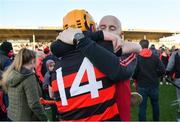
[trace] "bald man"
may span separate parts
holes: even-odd
[[[128,79],[123,82],[118,82],[116,86],[116,102],[117,102],[120,115],[122,121],[130,121],[130,113],[131,97],[130,80]],[[120,20],[114,16],[110,15],[106,15],[108,16],[104,16],[100,21],[99,25],[99,29],[105,31],[110,32],[117,35],[122,38],[122,29]],[[120,42],[122,43],[122,47],[114,52],[118,52],[115,54],[118,54],[120,56],[119,54],[123,55],[124,54],[129,54],[130,56],[130,53],[139,53],[141,49],[141,46],[138,44],[130,42]]]
[[[106,15],[108,16],[104,16],[100,21],[99,25],[99,29],[102,30],[110,32],[119,36],[122,38],[122,36],[123,34],[120,20],[116,17],[111,15]],[[122,47],[122,54],[135,53],[139,53],[141,49],[141,46],[138,44],[130,42],[124,42],[123,46]]]

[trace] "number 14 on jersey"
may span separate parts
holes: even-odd
[[[92,100],[94,98],[95,98],[99,97],[99,93],[98,90],[102,88],[103,88],[102,81],[96,81],[96,77],[94,69],[92,63],[85,57],[80,67],[78,72],[77,73],[70,89],[70,93],[71,97],[76,96],[81,94],[90,92]],[[60,68],[56,70],[57,82],[60,96],[62,104],[62,106],[64,106],[68,105],[67,98],[65,91],[65,88],[62,73],[62,69],[60,66]],[[81,82],[82,79],[85,73],[86,70],[89,84],[84,85],[80,86]]]

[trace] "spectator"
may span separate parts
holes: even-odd
[[[42,68],[43,60],[45,57],[45,55],[43,51],[38,51],[37,54],[36,63],[36,67],[35,68],[36,74],[39,80],[41,85],[43,84],[44,78],[41,71],[42,71]]]
[[[4,99],[5,94],[2,88],[2,84],[0,84],[0,121],[7,121],[8,120],[7,117],[7,109],[5,104]],[[2,73],[0,70],[0,82],[2,79]]]
[[[49,55],[49,51],[50,52],[48,45],[47,47],[45,47],[43,51],[44,51],[44,54]]]
[[[153,115],[153,121],[159,121],[159,117],[160,113],[159,108],[159,86],[158,77],[162,75],[164,73],[165,69],[162,63],[159,58],[160,57],[155,56],[149,48],[148,50],[149,42],[148,40],[142,40],[141,39],[140,44],[142,47],[142,51],[141,51],[139,56],[138,57],[138,62],[134,75],[134,79],[138,80],[137,81],[137,91],[142,95],[143,99],[143,100],[139,107],[139,121],[146,121],[146,114],[147,102],[149,96],[150,98],[152,107]]]
[[[170,73],[171,72],[175,72],[176,75],[175,76],[176,80],[175,78],[175,82],[179,87],[180,85],[180,50],[176,50],[178,51],[173,52],[171,56],[168,64],[166,69],[168,76]],[[177,112],[180,113],[180,89],[176,88],[177,100],[178,98],[179,104],[179,110],[178,108]]]
[[[48,87],[50,83],[50,73],[53,71],[55,63],[53,60],[47,60],[46,64],[47,70],[47,71],[44,77],[43,89],[45,90],[49,88]]]
[[[0,49],[0,58],[1,56],[0,61],[0,70],[3,71],[4,71],[5,68],[10,65],[12,61],[10,59],[8,56],[9,53],[13,50],[12,45],[10,42],[5,41],[1,44]]]
[[[5,70],[12,62],[12,61],[9,56],[11,55],[9,55],[12,51],[13,53],[13,50],[12,43],[5,41],[1,44],[0,49],[0,72],[6,71]],[[4,92],[2,91],[4,90],[1,90],[2,94],[0,94],[4,96],[1,96],[3,100],[4,101],[0,101],[4,103],[1,104],[7,108],[8,104],[8,95]],[[4,112],[5,112],[1,118],[3,119],[1,120],[8,120],[6,111],[1,111]]]
[[[175,51],[176,47],[177,46],[173,45],[170,50],[171,53]]]
[[[47,71],[47,67],[46,64],[47,60],[52,60],[56,62],[58,59],[58,58],[51,53],[51,50],[48,55],[47,54],[43,60],[42,59],[42,64],[41,73],[43,77],[44,77]],[[60,53],[59,51],[58,53]],[[52,42],[52,44],[53,44],[53,43]]]
[[[155,56],[159,57],[160,56],[157,50],[158,49],[156,49],[154,44],[153,43],[150,47],[150,49]]]
[[[160,55],[160,59],[162,62],[165,68],[166,68],[170,58],[170,56],[169,52],[167,48],[163,48],[161,49],[162,53]],[[160,84],[163,84],[163,82],[167,84],[168,86],[168,82],[166,82],[164,76],[162,76],[160,77],[161,81]]]
[[[44,77],[43,89],[45,93],[45,97],[46,95],[45,99],[50,100],[50,98],[54,99],[50,93],[49,95],[49,89],[51,76],[51,72],[53,71],[55,63],[55,61],[54,61],[50,59],[49,60],[48,59],[46,63],[47,71]],[[57,115],[58,117],[57,108],[55,105],[49,105],[51,106],[47,105],[46,104],[46,109],[51,108],[52,118],[53,121],[58,121],[58,118]]]
[[[166,68],[169,60],[170,56],[168,49],[166,49],[162,48],[162,53],[160,55],[160,59],[162,62],[165,68]]]
[[[34,72],[33,73],[35,66],[35,59],[36,57],[35,52],[25,48],[20,50],[18,54],[16,56],[13,62],[4,73],[3,76],[3,82],[7,88],[8,95],[9,99],[8,113],[8,117],[13,121],[24,121],[43,120],[47,120],[47,118],[43,109],[42,105],[40,105],[39,100],[41,93],[39,84],[36,79]]]

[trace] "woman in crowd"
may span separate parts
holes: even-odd
[[[9,119],[15,121],[22,121],[43,120],[47,120],[47,117],[44,110],[43,111],[43,106],[39,103],[39,99],[41,95],[41,92],[40,87],[34,73],[35,64],[36,56],[35,52],[31,50],[23,48],[19,52],[15,57],[14,61],[13,62],[4,73],[3,76],[3,84],[6,86],[9,98],[8,115]]]

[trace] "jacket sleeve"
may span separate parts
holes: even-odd
[[[165,74],[165,68],[161,60],[158,58],[157,72],[158,76],[161,76]]]
[[[85,36],[91,38],[92,40],[98,42],[96,41],[100,41],[104,40],[104,36],[103,31],[89,32],[91,31],[86,31],[84,32],[83,32]]]
[[[139,69],[138,56],[137,57],[137,64],[134,72],[132,78],[135,80],[137,80],[137,78],[139,74]]]
[[[106,74],[111,80],[116,81],[123,80],[127,79],[131,77],[135,69],[136,65],[137,61],[136,63],[135,55],[133,54],[128,57],[128,60],[126,57],[125,59],[117,57],[116,55],[109,51],[99,45],[94,41],[89,38],[85,38],[81,39],[77,46],[77,48],[81,51],[83,55],[89,59],[92,63],[94,65],[102,72]]]
[[[33,74],[32,76],[28,76],[30,77],[28,78],[23,82],[24,88],[26,95],[28,103],[28,104],[30,108],[39,120],[43,121],[47,121],[47,117],[44,110],[42,105],[41,105],[39,101],[40,97],[39,99],[38,86],[39,85],[38,82],[37,82],[35,77]]]
[[[41,72],[42,66],[42,60],[44,59],[41,58],[37,58],[36,63],[36,69],[35,67],[36,73],[41,83],[42,82],[43,84],[44,78]]]
[[[166,68],[167,69],[165,70],[170,72],[171,70],[172,72],[175,64],[175,60],[176,52],[175,52],[173,53],[172,54],[169,60],[168,64]]]
[[[3,67],[3,68],[5,71],[8,67],[9,66],[11,65],[12,61],[11,59],[7,59],[4,64]]]
[[[43,90],[47,89],[50,83],[50,76],[51,78],[49,71],[47,72],[46,73],[44,77],[43,88]]]

